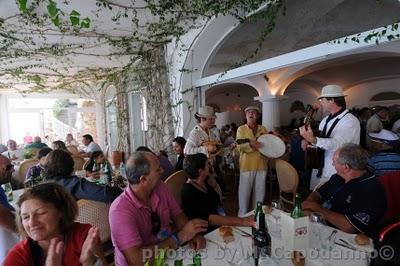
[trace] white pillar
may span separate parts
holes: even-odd
[[[279,127],[280,125],[280,114],[279,101],[288,97],[283,96],[269,95],[268,95],[264,95],[256,97],[253,99],[260,101],[262,104],[262,125],[264,126],[270,131],[274,130],[275,127]]]

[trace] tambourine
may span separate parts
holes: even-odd
[[[257,149],[264,155],[271,158],[278,158],[282,156],[285,152],[286,148],[285,144],[282,139],[275,135],[271,134],[265,134],[267,135],[262,135],[256,140],[263,144],[262,148]]]

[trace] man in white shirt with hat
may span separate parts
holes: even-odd
[[[336,171],[332,163],[332,159],[335,151],[347,143],[359,144],[360,138],[360,125],[359,120],[346,109],[345,95],[341,86],[337,85],[327,85],[323,87],[319,100],[323,110],[329,112],[329,115],[323,118],[319,126],[320,133],[318,137],[314,135],[312,129],[304,126],[300,128],[300,134],[308,143],[320,149],[323,154],[324,159],[317,173],[317,178],[320,178],[320,184],[327,181]]]
[[[192,130],[189,134],[186,144],[184,148],[184,154],[191,154],[204,153],[208,157],[217,151],[215,143],[209,144],[204,144],[209,141],[220,142],[219,135],[211,128],[214,126],[216,117],[214,110],[211,106],[204,106],[199,108],[198,112],[195,115],[196,120],[197,118],[198,123]]]

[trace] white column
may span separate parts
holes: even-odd
[[[288,97],[284,96],[266,95],[265,95],[260,96],[256,97],[253,99],[260,101],[262,104],[262,125],[264,126],[270,131],[274,130],[275,127],[279,127],[280,125],[280,114],[279,101]]]
[[[104,152],[106,148],[105,142],[106,138],[105,133],[106,132],[105,127],[106,127],[105,120],[106,122],[105,113],[105,107],[104,96],[100,93],[96,98],[95,104],[96,122],[96,127],[98,140],[97,141],[98,143],[101,147]]]

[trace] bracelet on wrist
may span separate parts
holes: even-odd
[[[174,241],[176,243],[177,247],[180,247],[182,243],[181,242],[177,234],[175,233],[171,235],[171,237]]]

